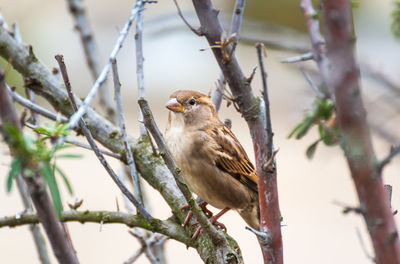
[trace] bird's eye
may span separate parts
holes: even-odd
[[[196,101],[193,97],[189,102],[190,105],[194,105],[196,102]]]

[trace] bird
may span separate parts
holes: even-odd
[[[204,201],[203,205],[209,204],[223,211],[210,218],[210,222],[219,226],[217,220],[221,215],[231,209],[236,210],[248,225],[255,229],[259,229],[259,218],[260,212],[259,208],[256,169],[249,159],[244,149],[237,138],[227,126],[219,120],[216,110],[209,96],[196,91],[186,90],[178,90],[171,94],[169,101],[165,105],[169,111],[167,127],[165,133],[165,140],[177,164],[180,168],[185,181],[191,191]]]

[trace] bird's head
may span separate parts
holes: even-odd
[[[213,121],[217,119],[217,114],[214,106],[209,96],[196,91],[186,90],[178,90],[171,95],[169,100],[165,105],[171,112],[170,116],[173,116],[175,119],[184,121],[185,125],[207,123],[207,121]]]

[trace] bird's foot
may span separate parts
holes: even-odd
[[[227,229],[226,226],[222,223],[216,220],[222,215],[216,215],[209,218],[210,223],[225,231],[226,233]],[[191,239],[191,240],[193,243],[202,232],[203,231],[203,227],[202,226],[198,226],[198,227],[193,235]],[[199,222],[197,222],[192,225],[192,226],[199,225]]]
[[[199,205],[199,206],[206,215],[209,218],[213,216],[213,213],[206,207],[208,204],[207,202],[203,201],[197,204]],[[184,221],[183,227],[184,225],[184,227],[187,226],[187,225],[191,219],[193,215],[193,213],[190,209]],[[190,206],[188,205],[186,205],[182,207],[181,210],[184,210],[190,208]]]
[[[231,209],[227,207],[222,210],[217,214],[209,218],[210,223],[225,231],[226,233],[227,229],[226,226],[222,223],[217,221],[221,216]],[[201,233],[203,230],[203,229],[200,225],[196,230],[191,239],[192,242],[194,242]],[[199,225],[199,222],[197,222],[192,226]]]

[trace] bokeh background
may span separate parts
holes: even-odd
[[[305,158],[305,149],[318,137],[315,130],[299,141],[286,138],[289,132],[311,106],[314,94],[296,65],[281,64],[282,59],[299,54],[310,47],[305,33],[305,23],[297,0],[267,1],[247,0],[242,31],[243,38],[236,51],[243,71],[248,75],[257,64],[254,40],[276,41],[290,44],[291,50],[267,46],[266,68],[267,67],[275,145],[280,150],[277,158],[280,205],[283,217],[284,259],[288,263],[370,263],[362,244],[369,255],[373,253],[365,226],[360,216],[351,213],[344,216],[340,204],[357,206],[357,198],[342,151],[337,147],[319,147],[313,160]],[[172,0],[146,6],[144,31],[145,81],[146,93],[159,126],[164,130],[168,111],[163,107],[172,91],[179,89],[192,89],[207,93],[214,89],[219,70],[210,50],[199,51],[208,46],[204,38],[199,38],[186,28],[178,16]],[[387,155],[390,145],[400,141],[400,105],[399,90],[390,89],[375,76],[383,75],[394,83],[400,84],[400,44],[390,32],[391,14],[395,3],[390,0],[381,1],[363,0],[354,11],[358,58],[363,66],[362,87],[369,120],[372,127],[375,151],[380,159]],[[57,65],[54,55],[64,54],[74,91],[82,97],[86,95],[92,83],[79,39],[65,1],[27,0],[0,0],[0,10],[8,24],[18,23],[23,41],[33,46],[35,54],[50,69]],[[75,148],[72,152],[84,154],[82,160],[59,161],[60,166],[69,177],[75,192],[72,197],[61,187],[65,203],[79,197],[85,201],[80,209],[99,210],[116,210],[116,198],[123,204],[119,191],[91,152]],[[69,229],[81,263],[121,263],[134,253],[140,246],[136,239],[129,235],[125,226],[69,223]],[[134,1],[122,0],[118,1],[84,0],[102,60],[104,64],[128,15]],[[134,41],[132,31],[118,57],[124,107],[130,135],[138,136],[138,116]],[[39,263],[28,227],[0,228],[0,263]],[[253,234],[245,230],[245,224],[235,212],[230,212],[221,218],[230,233],[239,243],[246,263],[261,263],[262,259],[258,244]],[[22,205],[17,191],[5,192],[5,180],[10,162],[5,144],[0,144],[0,216],[12,215],[22,211]],[[232,129],[244,146],[250,157],[254,160],[252,145],[247,126],[233,107],[226,108],[225,103],[219,113],[221,119],[230,118],[233,124]],[[166,248],[167,263],[202,263],[196,252],[175,241],[167,241]],[[394,209],[400,208],[400,161],[397,157],[384,171],[384,182],[393,185],[392,205]],[[171,212],[159,194],[147,186],[146,191],[153,215],[160,218],[167,218]],[[215,4],[220,10],[225,25],[229,24],[234,1],[215,0]],[[191,23],[197,25],[191,1],[180,1],[181,8]],[[22,89],[22,83],[17,74],[10,72],[7,78],[10,84]],[[252,85],[255,93],[260,95],[261,83],[258,71]],[[318,83],[313,62],[302,63]],[[141,257],[136,263],[149,263],[145,257]],[[118,161],[110,160],[113,166],[118,169]],[[286,28],[270,27],[271,22]],[[48,106],[44,101],[39,99],[40,104]],[[399,225],[399,215],[394,217]],[[56,262],[49,247],[52,260]]]

